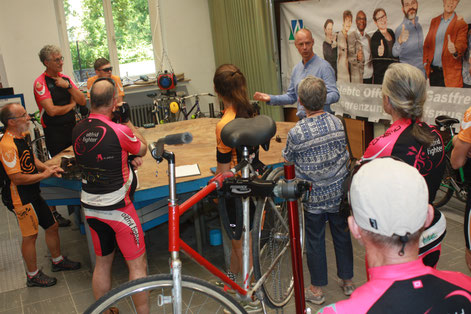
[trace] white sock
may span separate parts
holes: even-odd
[[[63,256],[61,255],[57,256],[59,257],[53,258],[52,257],[52,262],[56,264],[62,261],[63,260]]]
[[[31,278],[38,274],[38,270],[39,271],[37,268],[34,272],[27,272],[28,276]]]

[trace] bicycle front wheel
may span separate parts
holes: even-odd
[[[253,238],[253,261],[254,275],[257,281],[267,272],[268,275],[262,286],[264,293],[264,300],[270,307],[275,308],[282,307],[288,303],[293,293],[293,280],[288,213],[286,200],[276,205],[273,198],[268,197],[257,204],[257,208],[254,219]],[[303,252],[304,244],[304,218],[302,204],[298,201],[298,207],[300,230],[301,248]],[[276,168],[267,179],[278,181],[283,177],[283,168]]]
[[[448,156],[445,156],[445,168],[442,180],[441,179],[440,185],[432,205],[436,208],[439,208],[445,205],[451,198],[455,191],[452,182],[456,182],[455,175],[456,171],[452,168],[451,163]]]
[[[135,294],[145,291],[149,291],[149,305],[151,313],[173,313],[172,296],[173,280],[169,273],[164,275],[153,275],[149,276],[125,283],[113,289],[106,294],[89,307],[84,313],[87,314],[96,314],[101,313],[111,306],[124,305],[123,302],[129,302],[130,307],[134,309],[131,297]],[[247,313],[235,299],[220,289],[204,281],[188,276],[182,276],[182,313]]]

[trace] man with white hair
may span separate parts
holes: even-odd
[[[401,161],[388,157],[373,160],[362,165],[353,176],[349,193],[349,198],[353,213],[348,220],[351,233],[365,248],[366,256],[369,265],[370,281],[356,289],[350,298],[330,305],[321,309],[318,313],[469,313],[471,309],[471,278],[458,272],[440,271],[424,265],[418,257],[419,240],[424,228],[430,224],[433,218],[433,208],[428,203],[428,190],[426,182],[417,169]]]

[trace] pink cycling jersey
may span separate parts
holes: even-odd
[[[400,119],[393,123],[384,134],[372,140],[361,159],[367,160],[385,156],[395,156],[418,169],[426,180],[429,190],[429,201],[432,202],[439,187],[442,177],[444,169],[444,160],[445,154],[443,142],[439,131],[423,122],[415,122],[424,130],[435,138],[431,145],[427,147],[418,142],[412,135],[412,123],[411,119]]]
[[[350,314],[359,313],[430,313],[471,313],[471,278],[461,273],[448,271],[440,271],[423,265],[422,261],[420,259],[407,263],[369,268],[370,281],[355,290],[350,298],[324,307],[318,313],[328,314],[335,313],[346,313]]]
[[[73,146],[76,159],[82,170],[82,188],[81,201],[83,206],[90,209],[107,210],[122,208],[130,203],[137,183],[135,176],[128,163],[128,154],[139,154],[141,143],[127,126],[112,122],[109,117],[99,114],[90,114],[89,118],[83,120],[73,129]]]
[[[73,110],[70,111],[63,115],[49,116],[41,104],[41,101],[48,99],[52,100],[54,106],[64,106],[71,103],[71,96],[68,90],[64,88],[55,85],[55,80],[44,72],[35,80],[33,89],[36,102],[41,113],[41,120],[43,127],[46,127],[52,125],[60,126],[64,124],[75,124],[75,115]],[[71,84],[73,88],[77,88],[73,80],[65,74],[59,73],[58,76],[63,78]]]
[[[384,134],[376,138],[371,141],[361,160],[369,160],[380,157],[387,156],[394,156],[415,167],[422,175],[426,181],[429,191],[429,202],[432,203],[434,199],[442,178],[445,164],[444,160],[445,156],[445,152],[443,142],[439,131],[434,127],[420,121],[415,122],[422,130],[435,137],[435,140],[427,147],[416,140],[412,134],[413,125],[411,119],[399,119],[392,124]],[[446,228],[446,223],[444,217],[439,210],[435,209],[432,224],[426,229],[422,235],[420,243],[420,255],[432,250],[438,246],[445,236]],[[431,266],[435,265],[438,260],[439,251],[433,261],[427,264]]]

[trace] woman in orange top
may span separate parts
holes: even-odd
[[[237,155],[236,150],[225,145],[221,139],[221,131],[225,125],[236,118],[249,118],[254,116],[254,110],[248,98],[246,79],[242,73],[235,65],[229,64],[223,64],[217,68],[213,80],[215,92],[224,105],[224,114],[221,120],[216,124],[217,152],[217,167],[216,174],[226,171],[237,164]],[[232,240],[232,246],[230,264],[227,274],[230,279],[235,281],[237,275],[240,271],[242,266],[242,252],[241,248],[242,240]],[[230,225],[235,224],[235,205],[232,199],[226,201],[226,209],[228,213]]]

